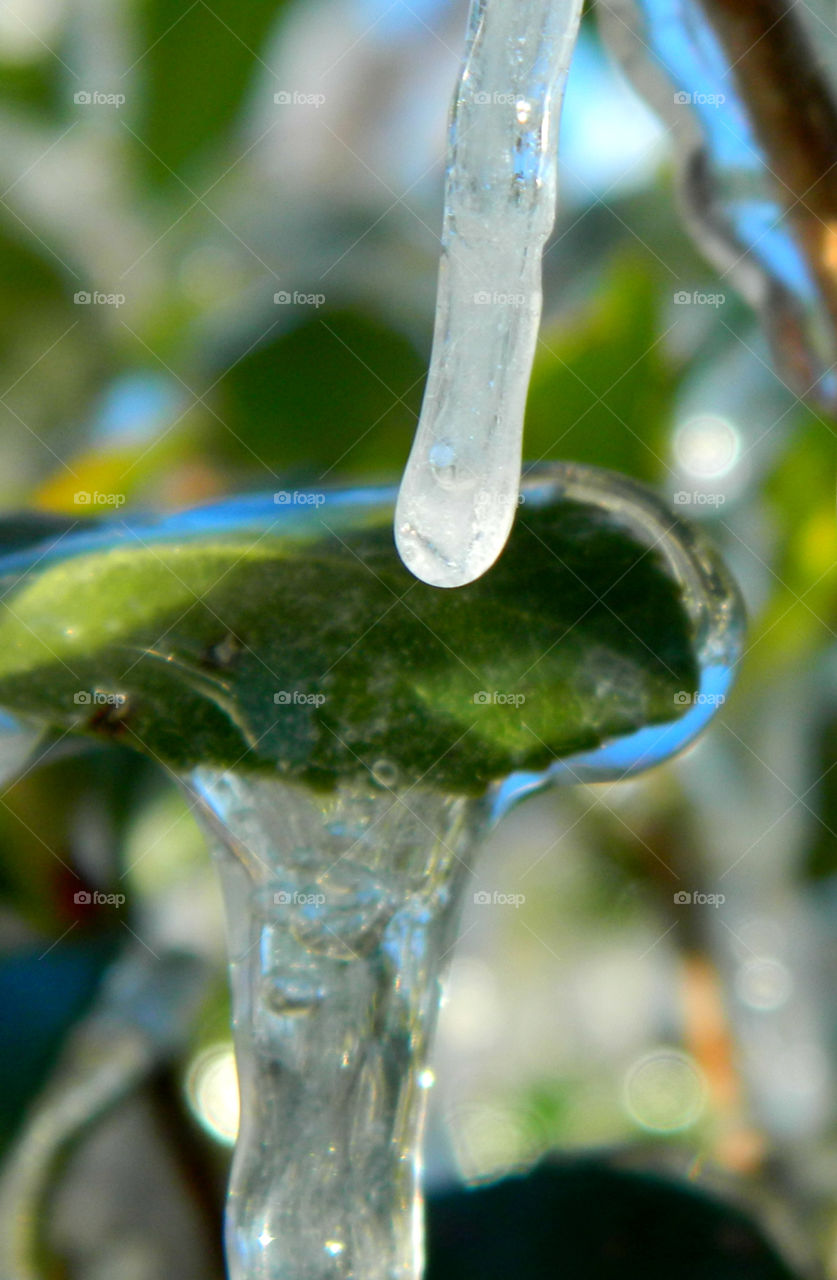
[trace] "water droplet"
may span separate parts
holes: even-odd
[[[429,455],[430,464],[438,476],[441,472],[442,476],[456,467],[457,457],[456,449],[448,441],[438,442],[432,446]]]

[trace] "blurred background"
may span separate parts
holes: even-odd
[[[678,216],[671,137],[609,61],[588,14],[573,64],[561,130],[561,208],[545,260],[545,314],[525,423],[527,459],[580,459],[640,478],[713,532],[748,601],[751,627],[734,694],[699,745],[639,782],[580,787],[529,799],[494,833],[474,885],[493,901],[468,905],[440,1026],[427,1155],[429,1189],[441,1195],[437,1275],[442,1276],[450,1188],[528,1171],[551,1151],[563,1155],[529,1179],[542,1198],[516,1229],[541,1242],[544,1275],[579,1247],[573,1275],[616,1275],[584,1264],[605,1235],[621,1276],[666,1274],[729,1275],[783,1276],[738,1213],[757,1219],[795,1273],[837,1275],[837,836],[837,614],[833,422],[803,405],[776,375],[754,314],[694,250]],[[95,510],[170,509],[234,492],[398,478],[415,430],[432,334],[448,106],[461,55],[466,6],[455,0],[5,0],[0,12],[0,502],[7,513],[25,508],[80,518]],[[219,1277],[222,1192],[237,1121],[220,895],[190,809],[157,768],[122,747],[59,750],[0,793],[0,1217],[33,1209],[38,1269],[4,1245],[0,1277],[142,1280]],[[633,1206],[613,1237],[603,1208],[639,1186],[648,1197],[649,1245]],[[123,902],[79,903],[72,872]],[[718,1215],[701,1235],[693,1224],[711,1201]],[[561,1248],[543,1231],[563,1220]],[[664,1197],[679,1188],[681,1220]]]

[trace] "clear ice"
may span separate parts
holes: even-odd
[[[632,81],[671,128],[677,158],[686,225],[724,283],[728,277],[760,315],[780,378],[798,395],[818,402],[833,414],[837,408],[837,378],[833,362],[837,332],[837,95],[829,56],[834,34],[814,4],[718,3],[714,0],[598,0],[596,11],[604,36]]]
[[[421,1147],[434,1026],[447,962],[452,953],[461,901],[483,833],[526,794],[546,786],[624,777],[655,765],[681,750],[701,732],[725,698],[742,643],[742,620],[736,588],[697,532],[674,520],[662,503],[625,478],[565,462],[531,473],[524,485],[527,509],[562,500],[608,513],[639,541],[663,556],[692,621],[701,693],[683,716],[603,743],[598,749],[560,760],[541,773],[516,773],[494,784],[482,798],[445,795],[413,783],[388,760],[376,760],[367,781],[345,782],[326,794],[271,776],[232,774],[201,766],[183,780],[210,835],[225,894],[242,1121],[231,1178],[225,1230],[230,1280],[420,1280],[423,1266]],[[383,503],[369,491],[350,495],[359,520]],[[262,514],[254,504],[242,518],[252,521]]]
[[[466,55],[452,110],[442,246],[432,355],[421,416],[399,494],[395,516],[395,540],[403,563],[421,580],[440,587],[458,587],[477,579],[493,564],[507,541],[517,506],[524,410],[541,312],[541,255],[555,214],[558,126],[564,87],[580,19],[582,0],[472,0]]]
[[[485,810],[478,802],[415,789],[408,799],[379,781],[326,794],[270,778],[248,778],[199,767],[185,783],[210,834],[225,893],[241,1118],[227,1206],[226,1249],[230,1280],[418,1280],[422,1273],[421,1134],[429,1082],[428,1055],[440,999],[440,981],[452,949],[460,899],[469,871],[467,860]]]
[[[676,519],[658,499],[624,477],[577,464],[552,463],[528,473],[523,486],[526,512],[564,502],[623,528],[632,541],[662,557],[690,620],[701,691],[687,709],[673,705],[672,720],[605,741],[596,749],[555,761],[540,773],[512,773],[477,796],[447,794],[417,780],[395,759],[381,757],[325,792],[283,778],[280,771],[226,770],[197,762],[182,779],[218,862],[226,906],[241,1115],[227,1208],[226,1247],[230,1280],[414,1280],[422,1273],[421,1143],[435,1019],[470,867],[485,829],[528,793],[545,786],[621,777],[658,764],[693,741],[724,700],[740,651],[743,625],[736,588],[700,533]],[[115,520],[2,558],[0,581],[42,572],[57,562],[107,547],[162,545],[222,537],[304,539],[312,575],[318,573],[317,547],[324,547],[323,515],[330,531],[386,525],[392,516],[393,491],[357,488],[328,495],[325,505],[278,509],[270,494],[238,496],[204,508],[160,517]],[[22,760],[24,744],[15,721],[0,719],[0,735],[10,735],[8,758]],[[246,717],[246,704],[228,710]]]

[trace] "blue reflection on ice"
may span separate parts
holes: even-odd
[[[523,797],[548,785],[611,781],[632,776],[667,760],[682,750],[699,736],[723,703],[733,680],[733,672],[729,666],[711,665],[702,670],[699,689],[690,709],[678,719],[658,725],[647,726],[634,733],[606,742],[600,747],[558,761],[542,772],[516,772],[494,787],[491,799],[491,814],[495,822]]]

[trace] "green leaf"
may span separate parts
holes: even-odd
[[[200,1],[185,6],[177,0],[145,0],[139,11],[138,36],[143,51],[133,76],[144,80],[143,116],[137,129],[148,150],[141,157],[152,180],[171,181],[171,171],[181,176],[206,158],[234,127],[249,86],[257,76],[266,75],[269,93],[285,87],[269,78],[270,69],[264,61],[269,34],[283,9],[285,0],[251,0],[243,5],[233,0],[214,0],[211,6]]]
[[[527,401],[525,438],[527,456],[537,458],[555,457],[606,466],[654,483],[660,476],[676,381],[660,339],[660,298],[654,280],[630,259],[610,271],[592,306],[588,303],[546,330],[540,340]]]
[[[304,468],[309,476],[388,475],[404,467],[420,409],[426,364],[408,341],[378,318],[359,309],[324,310],[291,330],[258,346],[233,363],[217,382],[218,418],[211,429],[220,455],[227,461],[252,464],[254,453],[263,463],[287,473],[291,468]],[[311,430],[311,424],[331,424],[329,430]]]
[[[179,770],[201,763],[279,771],[325,786],[386,761],[411,783],[423,776],[437,786],[472,793],[516,769],[544,769],[554,760],[650,724],[671,721],[684,709],[674,695],[697,688],[695,639],[680,587],[660,550],[637,538],[628,516],[566,498],[545,507],[526,502],[504,556],[482,580],[451,592],[413,580],[396,557],[387,508],[294,512],[261,531],[207,532],[195,540],[126,537],[115,546],[93,547],[27,575],[6,591],[0,616],[0,705],[60,726],[124,741]]]
[[[6,502],[20,502],[23,481],[56,468],[72,446],[72,429],[67,429],[88,411],[91,394],[109,372],[109,354],[102,340],[100,322],[93,313],[102,308],[75,306],[55,255],[47,252],[10,213],[0,225],[0,275],[5,283],[0,299],[0,362],[5,387],[0,417],[7,461],[0,473],[0,492],[7,494]]]

